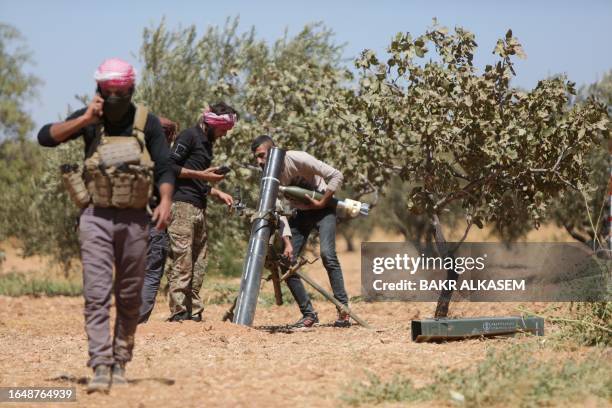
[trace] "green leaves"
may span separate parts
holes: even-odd
[[[335,107],[367,149],[367,153],[361,147],[353,152],[361,167],[368,168],[368,178],[382,188],[395,173],[406,183],[417,183],[405,199],[415,212],[434,214],[455,202],[459,203],[466,219],[505,224],[527,219],[536,226],[544,216],[548,204],[564,191],[587,184],[587,167],[583,158],[609,126],[609,119],[604,106],[593,101],[570,107],[570,95],[575,92],[573,83],[560,76],[540,81],[535,89],[525,92],[510,87],[510,78],[515,75],[512,58],[525,56],[521,45],[510,30],[497,42],[494,52],[500,60],[479,74],[471,63],[477,45],[473,33],[458,27],[451,33],[435,24],[433,28],[415,40],[407,33],[398,33],[388,47],[387,64],[383,64],[369,51],[365,51],[357,64],[364,69],[354,96],[334,101]],[[429,47],[440,57],[421,63],[413,58],[423,56]]]
[[[32,131],[34,125],[24,106],[25,102],[36,97],[37,89],[41,82],[37,77],[24,73],[23,68],[32,62],[30,53],[24,45],[24,41],[18,30],[8,24],[0,23],[0,141],[15,137],[23,139]]]

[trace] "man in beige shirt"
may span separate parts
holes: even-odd
[[[343,177],[341,172],[307,153],[302,151],[287,151],[285,155],[284,164],[280,177],[280,184],[284,186],[297,186],[322,193],[323,197],[319,200],[308,197],[310,202],[306,204],[289,200],[292,207],[297,209],[296,215],[288,221],[291,229],[293,252],[293,262],[304,248],[312,229],[318,229],[320,240],[320,253],[323,264],[328,274],[334,297],[340,302],[348,306],[348,296],[345,289],[341,267],[335,250],[336,228],[336,216],[335,209],[330,207],[332,197],[343,181]],[[302,313],[302,318],[293,326],[298,327],[311,327],[318,322],[318,317],[300,278],[294,275],[287,279],[287,283]],[[259,166],[264,167],[267,161],[269,149],[275,144],[271,136],[263,135],[254,139],[250,146]],[[337,319],[334,323],[334,327],[350,327],[350,317],[344,312],[339,310]]]

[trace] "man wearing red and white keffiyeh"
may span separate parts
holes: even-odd
[[[87,387],[87,392],[108,392],[111,386],[126,386],[125,366],[132,358],[144,276],[149,222],[153,220],[152,229],[163,231],[170,220],[171,204],[175,178],[168,161],[169,149],[158,117],[149,112],[144,122],[144,142],[154,164],[154,180],[158,190],[158,204],[150,218],[144,208],[121,208],[117,206],[97,206],[93,202],[80,212],[78,231],[83,269],[83,285],[85,328],[88,338],[89,366],[93,368],[93,376]],[[132,137],[137,108],[132,102],[136,76],[135,70],[131,64],[119,58],[111,58],[102,62],[95,72],[96,94],[88,106],[70,114],[66,120],[47,124],[40,129],[38,139],[41,146],[54,147],[74,139],[82,139],[85,146],[85,159],[92,156],[101,142],[102,128],[105,138]],[[116,315],[114,328],[111,332],[111,308],[113,291],[115,296]]]
[[[169,285],[170,321],[192,320],[202,321],[203,303],[199,294],[206,268],[207,236],[205,217],[208,195],[229,206],[233,204],[232,197],[209,184],[223,180],[225,176],[217,167],[211,167],[214,142],[228,133],[234,126],[238,118],[236,111],[229,105],[221,102],[205,108],[202,113],[198,124],[181,132],[177,137],[171,149],[170,162],[176,176],[175,192],[173,196],[172,215],[168,231],[170,246],[170,258],[171,264],[167,272]]]
[[[223,132],[223,136],[228,131],[232,129],[237,121],[237,114],[232,112],[218,114],[212,111],[210,107],[204,108],[201,118],[201,126],[211,127],[220,134]]]

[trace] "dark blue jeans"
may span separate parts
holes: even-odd
[[[165,264],[168,253],[169,241],[166,230],[160,231],[155,228],[155,223],[151,223],[149,230],[149,238],[147,250],[145,276],[141,294],[142,301],[140,309],[140,313],[138,323],[143,323],[147,322],[155,304],[156,297],[164,271]]]
[[[318,210],[298,210],[296,215],[289,220],[292,236],[292,243],[294,251],[294,261],[302,253],[311,232],[315,229],[319,230],[320,248],[320,253],[323,264],[328,274],[334,297],[344,305],[348,305],[348,297],[344,286],[343,275],[337,255],[335,246],[336,234],[336,220],[335,209],[326,208]],[[298,276],[293,275],[287,279],[287,284],[299,307],[301,312],[305,316],[314,316],[315,314],[313,306],[301,280]]]

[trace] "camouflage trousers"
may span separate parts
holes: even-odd
[[[205,210],[184,202],[174,202],[172,206],[171,222],[167,229],[170,242],[169,267],[167,275],[169,286],[169,302],[171,317],[180,313],[188,312],[192,315],[203,313],[203,303],[199,293],[202,285],[207,263],[207,238],[205,214]]]

